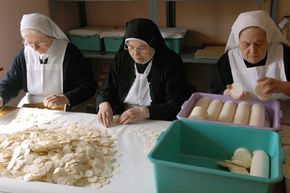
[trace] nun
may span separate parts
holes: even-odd
[[[270,98],[289,98],[290,94],[290,49],[289,44],[283,36],[267,12],[259,10],[241,13],[232,26],[230,35],[228,39],[224,54],[220,58],[214,67],[210,84],[210,91],[213,93],[217,93],[231,96],[235,99],[245,100],[255,96],[262,100],[266,100]],[[233,92],[238,90],[242,90],[239,93]],[[234,88],[238,84],[239,89]]]
[[[183,103],[189,96],[194,89],[187,83],[184,65],[180,56],[167,47],[156,24],[149,19],[141,18],[135,18],[126,23],[126,29],[121,46],[112,63],[109,74],[101,88],[97,96],[97,117],[100,124],[105,127],[110,127],[113,123],[113,115],[119,115],[119,119],[115,120],[120,124],[132,123],[137,121],[146,119],[167,120],[174,120]]]
[[[16,97],[21,89],[27,92],[18,105],[41,103],[46,107],[54,109],[64,105],[75,106],[85,101],[93,96],[96,90],[96,85],[89,64],[87,64],[83,56],[76,46],[70,43],[67,37],[57,25],[51,19],[44,15],[36,13],[23,15],[20,26],[20,30],[24,46],[17,55],[14,60],[11,68],[8,72],[4,80],[0,81],[0,105],[3,106],[12,98]]]

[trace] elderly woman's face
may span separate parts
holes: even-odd
[[[268,45],[265,32],[263,29],[256,27],[249,27],[251,28],[247,28],[242,31],[241,30],[239,41],[239,46],[244,59],[249,62],[253,64],[257,64],[259,62],[264,59],[267,53]]]
[[[52,42],[52,38],[49,37],[41,34],[39,33],[26,33],[22,35],[22,39],[23,38],[25,44],[27,44],[33,48],[34,50],[40,54],[43,54],[47,52]]]
[[[147,44],[142,41],[136,40],[130,40],[126,42],[128,49],[129,52],[134,61],[139,64],[143,64],[147,62],[152,56],[154,52],[154,48],[151,47]]]

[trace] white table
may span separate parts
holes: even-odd
[[[147,120],[135,124],[121,125],[110,128],[107,129],[117,137],[117,151],[123,155],[117,158],[120,165],[120,173],[116,174],[110,179],[110,183],[99,189],[94,189],[91,187],[79,187],[39,182],[27,182],[20,179],[4,178],[0,178],[0,192],[11,193],[95,193],[155,193],[155,186],[153,168],[144,150],[143,138],[137,135],[138,131],[143,130],[149,130],[162,131],[166,129],[171,122],[167,121],[151,121]],[[0,119],[0,133],[10,133],[35,124],[42,126],[49,126],[53,124],[58,124],[63,126],[72,122],[76,122],[85,126],[91,127],[94,126],[98,127],[98,125],[95,114],[77,113],[55,111],[27,108],[21,108],[9,113]],[[28,115],[31,119],[35,119],[35,123],[28,122],[27,119]]]

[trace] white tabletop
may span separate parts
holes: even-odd
[[[0,192],[17,193],[85,193],[155,193],[155,184],[152,164],[147,157],[146,150],[144,146],[146,142],[146,138],[141,133],[147,131],[161,132],[167,128],[171,122],[165,121],[151,121],[147,120],[135,124],[121,125],[115,126],[107,129],[109,132],[117,137],[117,148],[119,156],[117,159],[120,165],[120,173],[115,174],[110,180],[110,183],[99,189],[95,189],[91,187],[79,187],[39,182],[27,182],[20,179],[4,178],[0,178]],[[75,113],[46,110],[27,108],[22,108],[14,111],[1,118],[0,123],[0,133],[9,133],[17,131],[30,126],[37,125],[41,127],[49,127],[53,125],[60,125],[64,128],[66,124],[76,123],[85,126],[99,128],[98,125],[95,114]]]

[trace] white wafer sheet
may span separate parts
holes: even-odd
[[[69,193],[150,193],[155,193],[155,185],[152,165],[148,159],[147,154],[153,146],[159,134],[169,126],[170,122],[166,121],[151,121],[147,120],[134,124],[114,126],[115,127],[104,129],[99,128],[95,114],[77,113],[63,112],[43,109],[24,108],[13,111],[0,119],[0,136],[10,135],[9,136],[19,133],[23,134],[27,128],[32,128],[29,132],[35,134],[39,130],[44,130],[48,136],[59,139],[68,138],[76,132],[79,135],[83,135],[84,141],[88,140],[85,134],[89,132],[89,136],[103,135],[103,132],[107,133],[108,140],[113,143],[110,157],[106,162],[112,162],[113,168],[108,170],[109,172],[106,179],[101,180],[95,178],[93,170],[87,169],[81,175],[90,182],[93,182],[94,186],[91,185],[79,186],[56,184],[52,182],[48,182],[28,181],[35,180],[29,173],[24,181],[23,177],[16,178],[0,177],[0,192],[17,193]],[[33,156],[31,156],[29,150],[25,150],[27,143],[19,145],[21,146],[12,156],[12,161],[9,166],[9,171],[16,175],[20,174],[17,170],[21,168],[17,160],[25,160],[25,164],[30,162]],[[34,161],[37,169],[28,167],[24,168],[24,172],[33,170],[39,172],[39,166],[45,164],[51,166],[50,162],[45,161],[38,156]],[[61,175],[66,170],[61,166],[52,170],[53,174],[61,176],[56,182],[63,183],[68,181],[69,179]],[[71,147],[63,145],[62,151],[68,154],[62,157],[61,161],[70,163],[75,158],[70,156]],[[94,159],[98,160],[91,151],[95,151],[86,143],[87,148],[85,148],[88,155],[83,168]],[[54,136],[49,132],[58,130],[59,136]],[[94,141],[100,145],[98,149],[103,148],[99,141]],[[91,134],[90,131],[97,131],[98,134]],[[62,130],[71,131],[65,134]],[[37,146],[41,151],[43,151],[42,147]],[[99,157],[105,155],[98,153]],[[55,147],[50,145],[49,148],[57,148]],[[78,145],[77,141],[74,145]],[[28,140],[29,144],[32,141]]]

